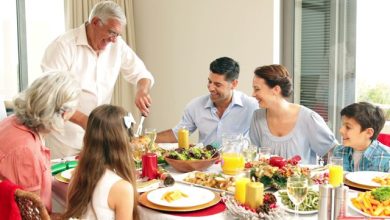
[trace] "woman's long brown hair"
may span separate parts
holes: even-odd
[[[123,119],[127,112],[121,107],[110,105],[102,105],[93,110],[89,116],[86,130],[84,138],[84,145],[80,155],[80,159],[69,187],[68,194],[67,209],[63,216],[65,218],[75,217],[79,218],[86,212],[88,205],[91,201],[94,190],[99,180],[105,172],[106,168],[113,170],[123,179],[130,182],[133,186],[134,194],[134,198],[133,219],[139,219],[137,208],[137,193],[135,172],[134,163],[130,146],[130,138],[128,134],[128,130],[125,126]]]

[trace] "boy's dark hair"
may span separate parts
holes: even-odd
[[[210,71],[215,74],[222,75],[224,75],[226,81],[230,82],[236,79],[238,79],[240,70],[238,62],[237,62],[231,58],[227,57],[222,57],[213,61],[210,65]]]
[[[371,140],[377,139],[379,133],[382,129],[384,127],[385,121],[384,113],[380,107],[372,105],[372,104],[365,102],[361,102],[357,103],[354,103],[344,108],[340,111],[341,116],[346,116],[346,117],[355,119],[360,125],[361,127],[361,131],[362,131],[368,128],[373,128],[374,132],[373,137],[372,135]]]

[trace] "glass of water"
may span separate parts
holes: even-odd
[[[253,145],[248,145],[243,148],[243,154],[246,162],[254,161],[256,159],[257,153],[257,146]]]
[[[269,159],[271,155],[271,148],[269,147],[260,147],[259,150],[259,155],[260,159]]]

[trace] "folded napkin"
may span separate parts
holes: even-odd
[[[221,212],[225,211],[226,207],[226,206],[221,200],[220,202],[213,206],[200,210],[188,212],[178,213],[179,212],[173,213],[169,213],[172,215],[186,217],[197,217],[208,216],[220,213]]]
[[[78,161],[66,161],[68,162],[58,163],[60,164],[55,164],[51,166],[52,175],[55,175],[63,171],[73,168],[77,166]]]
[[[15,196],[14,196],[16,189],[21,188],[7,180],[3,180],[0,184],[0,207],[1,219],[8,220],[21,220],[21,215],[19,209],[15,200]]]

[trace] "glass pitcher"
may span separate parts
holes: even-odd
[[[223,134],[222,137],[222,161],[221,166],[223,173],[230,175],[235,175],[242,171],[244,169],[245,163],[243,152],[244,147],[250,145],[250,142],[248,138],[244,138],[242,134]]]

